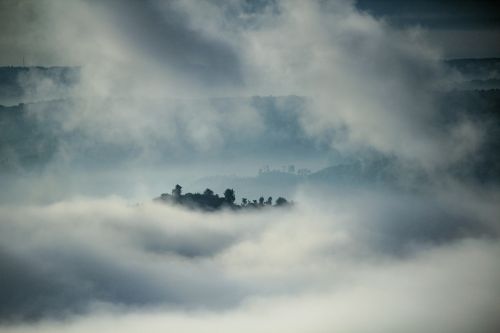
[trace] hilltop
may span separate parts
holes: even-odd
[[[293,204],[283,197],[279,197],[273,205],[273,197],[268,197],[266,201],[262,195],[258,200],[250,200],[246,198],[242,198],[240,205],[236,204],[235,203],[236,198],[234,189],[225,189],[223,196],[216,194],[211,190],[207,188],[203,193],[182,193],[182,186],[177,184],[172,191],[171,194],[163,193],[160,197],[153,199],[157,202],[175,205],[179,205],[191,209],[195,209],[207,211],[215,211],[223,209],[241,210],[242,209],[259,209],[273,207],[285,207]]]

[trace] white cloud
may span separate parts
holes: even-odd
[[[147,150],[153,140],[144,133],[166,133],[160,137],[176,146],[187,144],[169,135],[177,126],[169,126],[182,111],[169,105],[168,99],[222,96],[281,95],[293,94],[311,97],[301,124],[311,137],[320,140],[330,138],[332,147],[349,150],[370,147],[431,169],[460,161],[474,152],[480,141],[469,139],[477,128],[466,120],[455,125],[443,125],[437,105],[441,92],[451,86],[453,81],[441,64],[439,50],[427,42],[425,31],[418,29],[401,30],[356,9],[351,1],[276,1],[256,9],[244,1],[216,2],[179,1],[169,2],[148,1],[139,6],[131,1],[100,3],[81,0],[70,3],[52,0],[37,4],[37,29],[64,46],[67,63],[83,65],[82,82],[76,93],[89,101],[82,110],[79,104],[70,114],[78,118],[73,122],[87,130],[92,138],[109,138],[110,126],[101,120],[112,117],[117,141],[131,139]],[[193,107],[186,125],[189,142],[202,152],[223,144],[221,125],[228,118],[211,110],[206,101],[205,108]],[[246,116],[228,125],[231,130],[239,131],[239,124],[246,121]],[[61,56],[60,48],[54,46],[50,49],[55,58]],[[99,98],[111,98],[103,111]],[[331,131],[343,132],[331,140]],[[466,144],[464,149],[457,148],[457,142]],[[234,113],[231,118],[239,118],[240,114]]]
[[[471,220],[469,225],[440,223],[443,218],[450,220],[445,203],[438,209],[434,220],[420,220],[409,228],[436,230],[440,224],[446,237],[434,240],[431,235],[422,235],[415,231],[406,236],[400,234],[399,225],[411,214],[423,219],[433,209],[425,198],[414,196],[412,206],[402,200],[397,203],[406,214],[402,216],[391,208],[395,198],[366,193],[343,194],[344,200],[335,200],[334,204],[302,199],[302,204],[290,211],[275,210],[252,213],[224,213],[205,214],[150,204],[132,207],[119,198],[62,202],[47,206],[0,207],[2,222],[0,226],[3,277],[0,287],[4,296],[1,312],[3,319],[15,319],[11,324],[1,326],[2,332],[59,331],[103,331],[111,326],[123,332],[173,330],[184,332],[211,331],[280,331],[301,332],[338,330],[352,332],[376,331],[491,332],[499,325],[494,310],[500,303],[500,295],[496,290],[500,269],[497,259],[500,249],[497,239],[478,237],[474,230],[487,221],[468,216],[466,211],[454,212]],[[409,251],[389,251],[377,240],[382,234],[384,241],[409,247]],[[30,317],[38,320],[25,323]]]

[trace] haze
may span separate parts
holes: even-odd
[[[497,332],[500,328],[500,243],[499,140],[500,54],[496,45],[500,23],[490,2],[377,2],[341,0],[202,0],[143,1],[123,0],[0,0],[0,259],[0,332],[256,332]],[[234,189],[238,205],[244,198],[285,197],[294,204],[286,208],[224,209],[208,212],[153,200],[181,183],[184,193]]]

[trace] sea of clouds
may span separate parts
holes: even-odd
[[[65,198],[61,190],[86,168],[75,171],[63,162],[74,157],[73,147],[61,150],[57,159],[32,187],[40,195],[58,192],[57,197],[30,201],[30,183],[22,185],[28,199],[15,202],[4,200],[0,205],[0,332],[86,332],[90,331],[155,332],[173,331],[182,332],[498,332],[500,297],[499,191],[493,187],[467,186],[447,178],[433,178],[422,188],[412,192],[395,190],[300,188],[293,198],[297,203],[293,208],[240,213],[227,211],[208,214],[163,205],[127,200],[117,189],[114,196],[82,197],[72,195]],[[354,1],[192,1],[66,1],[46,0],[38,1],[5,1],[1,4],[2,48],[7,45],[44,63],[81,66],[81,81],[71,94],[76,101],[59,120],[62,129],[82,132],[82,147],[119,142],[142,148],[135,167],[154,152],[159,137],[168,145],[203,157],[224,143],[222,132],[233,131],[247,136],[258,135],[262,124],[250,104],[222,116],[202,100],[215,97],[245,97],[257,95],[304,95],[308,102],[299,124],[310,137],[347,153],[366,147],[395,157],[405,165],[415,165],[432,173],[471,157],[481,143],[480,126],[464,118],[443,126],[437,105],[441,92],[453,86],[454,76],[441,63],[439,49],[429,44],[422,28],[401,30],[356,9]],[[180,168],[165,163],[161,166],[172,178]],[[102,172],[124,172],[117,164],[110,170],[91,170],[86,177]],[[182,119],[183,139],[176,135],[178,119]],[[184,107],[170,107],[163,101],[174,99]],[[44,112],[36,113],[43,122]]]
[[[314,332],[341,331],[346,332],[387,331],[428,332],[494,332],[499,326],[496,310],[500,301],[498,289],[500,244],[496,238],[498,209],[493,202],[466,200],[462,206],[455,200],[467,198],[448,195],[426,196],[357,190],[340,193],[300,194],[300,203],[290,209],[274,209],[252,212],[223,212],[208,214],[152,203],[132,205],[119,198],[71,200],[48,205],[1,206],[0,263],[2,267],[0,315],[2,332],[76,332],[117,330],[126,332],[175,330],[181,332],[214,331]]]

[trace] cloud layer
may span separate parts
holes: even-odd
[[[228,212],[206,215],[153,204],[132,206],[117,198],[63,202],[47,206],[1,207],[1,255],[2,275],[0,286],[3,295],[0,312],[2,331],[103,331],[110,325],[127,332],[142,327],[152,331],[170,329],[191,332],[202,328],[221,331],[253,330],[260,326],[265,331],[287,330],[292,332],[337,330],[355,332],[371,329],[382,332],[387,330],[457,332],[492,332],[499,325],[494,310],[500,303],[500,295],[496,292],[500,271],[497,258],[500,248],[492,230],[492,221],[498,212],[490,205],[491,214],[479,217],[473,213],[477,203],[473,202],[459,210],[442,199],[429,200],[418,196],[401,197],[364,192],[332,194],[330,203],[303,196],[300,205],[291,210],[237,214]]]
[[[112,177],[137,177],[162,188],[167,179],[194,178],[190,168],[208,169],[213,159],[227,167],[229,159],[255,163],[289,148],[297,163],[309,161],[306,152],[320,145],[319,155],[326,155],[325,147],[342,152],[378,151],[402,163],[398,175],[414,169],[442,170],[470,157],[482,143],[481,126],[462,115],[447,119],[441,112],[442,93],[453,86],[455,78],[440,62],[440,51],[427,42],[426,31],[417,28],[399,29],[356,9],[353,1],[251,1],[142,1],[34,1],[3,1],[0,16],[1,37],[2,63],[26,51],[33,63],[81,65],[79,84],[59,95],[55,83],[29,74],[19,83],[64,101],[24,105],[27,117],[49,133],[61,133],[61,141],[49,170],[37,171],[10,187],[5,196],[25,196],[0,205],[0,332],[166,331],[268,332],[496,332],[500,326],[495,310],[500,306],[500,275],[498,231],[499,197],[497,189],[465,187],[443,178],[414,193],[344,189],[333,192],[311,186],[296,194],[297,205],[294,209],[238,214],[228,212],[204,214],[151,204],[131,205],[121,198],[66,198],[63,190],[73,184],[82,194],[87,183],[97,183],[100,191],[118,193],[124,188],[103,191]],[[295,95],[302,96],[249,102],[253,95]],[[130,156],[135,173],[121,166],[120,154]],[[31,197],[41,197],[52,204],[36,205]],[[112,165],[97,165],[101,153]],[[304,152],[293,149],[301,144],[297,138],[304,139]],[[265,113],[267,103],[277,112]],[[162,170],[157,175],[147,168]]]
[[[81,0],[68,3],[54,0],[24,2],[9,9],[18,17],[31,10],[34,16],[30,33],[21,31],[15,42],[6,40],[2,47],[9,48],[19,46],[17,41],[33,41],[30,45],[34,50],[49,49],[52,54],[51,63],[64,56],[66,63],[82,65],[81,82],[73,94],[85,100],[68,108],[69,120],[65,118],[66,129],[80,130],[92,140],[107,143],[111,140],[126,142],[131,141],[150,154],[158,137],[146,134],[164,133],[159,138],[176,146],[201,151],[218,149],[227,126],[219,126],[230,119],[229,128],[238,132],[247,126],[257,137],[259,133],[258,117],[250,105],[242,103],[243,112],[235,112],[229,117],[215,111],[206,98],[263,95],[297,95],[309,98],[300,124],[307,135],[319,142],[328,142],[332,148],[350,152],[368,147],[429,169],[445,167],[465,159],[481,144],[481,136],[477,126],[466,118],[444,124],[438,106],[442,92],[453,86],[454,78],[441,64],[439,49],[427,42],[425,31],[418,28],[399,29],[356,9],[352,1],[263,1],[252,5],[246,1],[219,2],[215,1],[146,1],[139,5],[133,1],[111,1],[103,3]],[[177,140],[175,134],[179,117],[186,123],[187,142]],[[179,106],[171,100],[178,99],[202,99]],[[115,128],[110,132],[107,119],[112,119]],[[31,31],[36,31],[45,38],[33,38]],[[64,55],[54,43],[65,46]],[[13,18],[4,24],[19,25]]]

